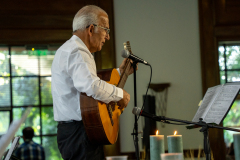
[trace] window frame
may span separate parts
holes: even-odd
[[[53,103],[47,104],[42,104],[41,87],[42,89],[41,82],[41,78],[47,77],[51,77],[51,73],[50,75],[41,75],[40,57],[39,55],[37,56],[38,62],[38,74],[36,75],[27,75],[25,74],[20,76],[18,75],[13,75],[12,72],[12,48],[17,47],[25,47],[26,50],[28,50],[27,46],[23,45],[0,45],[0,47],[8,48],[8,52],[9,58],[8,57],[9,72],[9,76],[7,75],[0,75],[0,78],[9,78],[10,88],[9,87],[10,93],[10,106],[1,106],[0,108],[0,112],[8,112],[9,114],[9,126],[13,121],[14,119],[13,110],[19,108],[25,109],[30,106],[28,105],[24,105],[14,106],[13,101],[13,79],[19,77],[30,78],[35,77],[33,78],[37,78],[38,96],[39,100],[39,104],[37,105],[29,105],[34,108],[39,108],[39,114],[40,118],[39,119],[40,129],[39,135],[34,134],[36,135],[33,137],[37,138],[40,138],[40,144],[43,145],[43,139],[45,138],[52,137],[56,137],[58,132],[50,134],[49,133],[45,134],[43,134],[43,122],[42,115],[43,111],[42,111],[44,107],[53,107]],[[45,45],[32,45],[36,48],[43,49],[40,47]],[[60,47],[60,45],[56,44],[58,45],[52,45],[55,47]],[[1,135],[0,133],[0,137],[5,134],[6,133],[2,133]],[[21,135],[16,135],[19,136],[23,136]]]
[[[225,73],[225,83],[229,82],[228,81],[227,74],[228,71],[239,71],[240,73],[240,68],[238,69],[229,69],[227,68],[226,59],[226,46],[239,46],[240,49],[240,41],[219,41],[218,44],[218,48],[221,46],[225,47],[224,48],[224,61],[225,69],[223,70],[220,69],[220,64],[219,67],[219,80],[221,85],[221,81],[220,78],[221,80],[220,73],[222,71],[226,72]],[[240,100],[240,95],[239,93],[235,100],[238,99],[236,100]],[[219,56],[218,57],[218,65],[219,63]],[[219,50],[218,53],[219,54]]]

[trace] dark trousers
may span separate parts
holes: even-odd
[[[68,123],[58,124],[57,129],[58,127],[57,136],[58,147],[63,159],[66,160],[103,160],[104,158],[103,146],[102,145],[98,145],[92,144],[89,140],[85,131],[84,126],[82,121],[73,121],[75,122]]]

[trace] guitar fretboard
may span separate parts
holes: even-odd
[[[126,62],[124,70],[122,74],[121,75],[120,82],[119,80],[118,87],[123,89],[129,74],[131,68],[131,64],[130,59],[127,59],[127,62]],[[130,44],[130,43],[128,40],[125,44],[124,42],[124,49],[128,50],[132,55]]]

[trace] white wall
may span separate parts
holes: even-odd
[[[201,80],[200,52],[199,41],[198,10],[198,0],[114,0],[115,45],[116,43],[117,63],[118,67],[122,61],[121,52],[123,49],[123,42],[130,41],[132,52],[136,55],[149,62],[153,67],[152,83],[162,83],[167,82],[171,83],[168,94],[168,104],[166,117],[187,120],[191,121],[196,112],[199,101],[202,99]],[[134,117],[132,113],[132,108],[134,107],[133,76],[130,76],[125,86],[125,90],[131,95],[131,101],[121,117],[120,135],[121,145],[121,152],[131,152],[135,151],[131,134],[133,129]],[[198,129],[188,130],[183,126],[179,126],[166,124],[164,129],[158,122],[158,128],[161,134],[165,135],[165,147],[167,150],[167,135],[172,135],[175,129],[179,134],[183,135],[183,145],[184,149],[196,149],[201,145],[202,147],[203,136]],[[139,68],[137,72],[137,102],[139,107],[143,105],[142,97],[146,91],[150,75],[150,68],[142,64],[138,64]],[[139,125],[141,131],[143,118],[140,118]],[[139,143],[141,148],[141,141]]]

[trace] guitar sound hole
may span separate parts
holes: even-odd
[[[111,105],[112,112],[113,111],[115,111],[115,104]]]
[[[112,118],[112,106],[108,104],[107,107],[107,111],[108,109],[109,116],[112,126],[114,125],[114,122]]]

